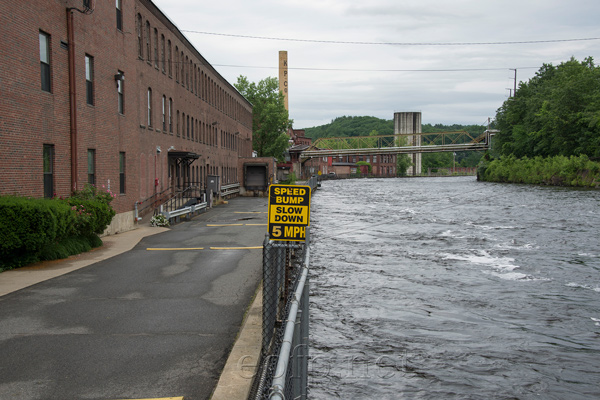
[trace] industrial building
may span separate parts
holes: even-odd
[[[1,63],[0,74],[0,194],[39,197],[64,197],[90,183],[116,194],[112,204],[118,214],[114,221],[124,230],[133,225],[134,208],[148,200],[191,186],[205,190],[208,177],[216,178],[221,186],[245,181],[248,172],[255,190],[266,189],[267,181],[275,172],[268,160],[252,160],[252,105],[218,73],[166,15],[149,0],[94,1],[90,0],[34,0],[21,2],[0,2]]]

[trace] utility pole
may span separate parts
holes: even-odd
[[[513,96],[516,95],[517,83],[517,69],[515,68],[509,70],[514,70],[514,86],[512,94]]]

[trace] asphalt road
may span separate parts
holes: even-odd
[[[261,280],[262,250],[247,247],[261,247],[267,230],[267,198],[236,198],[188,221],[174,226],[170,231],[143,239],[133,250],[70,273],[0,297],[0,399],[131,399],[184,396],[186,400],[208,399],[212,393],[240,327],[244,314]]]

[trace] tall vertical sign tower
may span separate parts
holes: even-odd
[[[279,51],[279,84],[280,90],[284,96],[284,104],[286,109],[289,113],[288,98],[288,58],[287,51]]]

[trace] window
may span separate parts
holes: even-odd
[[[149,21],[146,21],[146,33],[145,31],[146,39],[146,50],[147,60],[149,64],[151,61],[151,30]]]
[[[136,29],[138,37],[138,57],[143,60],[143,37],[142,22],[142,18],[141,14],[137,14],[137,18]]]
[[[162,100],[162,129],[166,134],[166,128],[167,130],[166,123],[166,97],[167,96],[163,95]]]
[[[159,60],[158,45],[159,47],[158,38],[158,32],[157,28],[154,28],[154,64],[155,68],[159,69]]]
[[[85,55],[85,66],[86,88],[86,100],[88,105],[94,105],[94,68],[93,57],[89,56],[90,55]]]
[[[125,168],[125,152],[120,152],[119,155],[119,193],[121,194],[125,194],[125,182],[126,184],[125,173],[126,169]]]
[[[184,138],[186,137],[186,118],[185,113],[182,113],[182,126],[181,137]]]
[[[96,158],[95,149],[88,149],[87,156],[87,163],[88,183],[95,186],[96,180],[95,168],[96,164]]]
[[[119,114],[124,114],[124,80],[122,79],[117,79],[117,85],[118,105],[118,110]],[[122,76],[123,72],[118,70],[118,74]]]
[[[182,85],[185,86],[184,79],[185,79],[184,70],[185,63],[184,62],[184,55],[182,51],[180,54],[180,64],[181,64],[180,68],[181,72],[180,76]]]
[[[122,31],[123,25],[122,11],[122,7],[121,0],[116,0],[116,26],[118,30]]]
[[[175,46],[175,78],[176,82],[179,82],[179,53],[178,46]]]
[[[40,56],[41,80],[41,89],[47,92],[51,92],[50,69],[50,36],[43,32],[39,32]]]
[[[195,119],[191,118],[191,140],[194,141],[194,120]]]
[[[172,135],[173,131],[173,102],[171,97],[169,100],[168,119],[169,117],[169,131]]]
[[[177,137],[180,137],[180,113],[178,109],[176,116],[176,125],[177,123],[176,131]]]
[[[54,196],[53,168],[54,164],[54,145],[44,144],[43,147],[43,168],[44,190],[44,198],[53,198]]]
[[[164,35],[161,35],[161,54],[162,68],[162,72],[165,73],[166,71],[166,59],[165,50],[166,52],[165,45],[165,39]]]
[[[170,78],[172,75],[172,47],[171,42],[172,41],[168,40],[167,50],[168,66],[168,74]]]
[[[147,125],[148,127],[152,127],[152,89],[148,87],[147,96]]]

